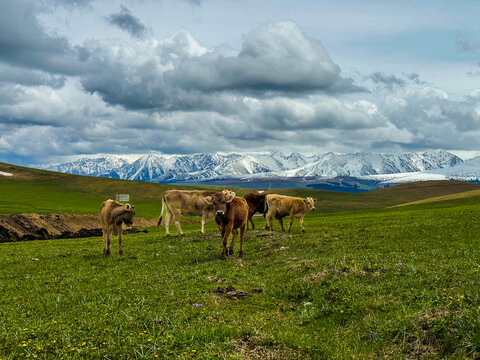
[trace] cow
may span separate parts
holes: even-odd
[[[296,197],[272,194],[268,194],[265,199],[265,210],[267,211],[266,216],[267,224],[265,228],[273,231],[272,217],[274,216],[279,220],[282,230],[285,231],[282,218],[288,215],[290,216],[290,222],[288,231],[290,233],[292,225],[294,216],[295,217],[299,218],[300,224],[303,232],[305,232],[303,221],[305,214],[308,210],[315,211],[315,203],[317,200],[311,197],[308,197],[304,199]]]
[[[175,225],[182,236],[185,235],[180,224],[180,219],[181,215],[192,216],[201,216],[201,233],[205,234],[205,223],[208,218],[213,218],[216,214],[214,206],[206,202],[205,198],[210,197],[221,202],[228,196],[229,199],[234,197],[236,194],[228,190],[223,190],[222,192],[206,191],[172,190],[167,190],[162,197],[162,210],[158,221],[157,226],[161,223],[164,211],[165,211],[165,222],[166,236],[170,236],[169,226],[172,216]]]
[[[247,230],[248,228],[248,222],[252,223],[251,224],[252,230],[256,229],[255,228],[252,217],[257,212],[263,213],[264,212],[265,204],[265,198],[266,194],[254,193],[250,193],[244,196],[244,198],[248,205],[248,213]]]
[[[215,206],[216,214],[215,219],[222,237],[223,243],[223,250],[220,259],[226,259],[228,255],[233,255],[234,251],[234,244],[237,234],[237,229],[240,229],[240,246],[239,257],[243,256],[243,245],[244,235],[247,225],[249,207],[246,200],[241,197],[234,197],[231,201],[221,202],[210,197],[206,197],[206,201]],[[232,238],[228,251],[227,248],[228,238],[232,232]]]
[[[133,218],[135,214],[134,206],[128,203],[124,205],[114,200],[108,199],[100,206],[100,221],[102,229],[104,245],[103,252],[104,256],[110,256],[110,250],[111,236],[114,231],[118,234],[118,247],[119,255],[123,255],[123,251],[121,242],[122,240],[122,222],[128,226],[133,225]]]

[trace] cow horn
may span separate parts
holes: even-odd
[[[125,206],[126,208],[126,210],[130,210],[131,206],[128,202]]]

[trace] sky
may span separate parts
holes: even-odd
[[[180,154],[222,152],[253,152],[276,151],[305,153],[404,152],[443,149],[468,154],[480,151],[480,24],[477,18],[480,8],[479,1],[344,0],[340,1],[298,0],[0,0],[0,161],[22,165],[43,164],[69,158],[99,154]]]

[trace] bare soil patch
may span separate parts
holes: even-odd
[[[102,232],[98,215],[94,214],[88,215],[54,214],[42,215],[31,213],[26,214],[0,215],[0,242],[34,240],[68,238],[74,238],[98,236],[102,236]],[[139,232],[138,227],[148,227],[156,225],[156,219],[147,220],[143,218],[135,218],[133,227],[124,228],[124,233],[130,233]]]

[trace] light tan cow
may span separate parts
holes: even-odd
[[[303,224],[305,213],[310,210],[315,210],[315,203],[317,200],[311,197],[308,197],[304,199],[295,197],[273,194],[268,194],[265,199],[265,210],[267,211],[266,216],[267,224],[266,229],[273,230],[272,218],[275,216],[279,221],[282,229],[282,231],[285,231],[283,225],[283,217],[290,216],[290,222],[288,232],[290,232],[292,225],[294,216],[295,217],[299,218],[300,224],[303,232],[305,232]]]
[[[204,233],[205,224],[208,218],[212,218],[216,215],[216,210],[212,202],[224,203],[231,201],[234,197],[235,193],[228,190],[223,190],[222,192],[206,191],[171,190],[167,190],[162,198],[162,209],[157,225],[161,225],[160,224],[165,210],[165,222],[166,236],[170,236],[169,227],[172,218],[180,234],[184,235],[183,231],[180,224],[180,218],[182,215],[189,216],[201,216],[201,231],[203,235]],[[207,203],[205,199],[209,197],[209,203]]]
[[[106,256],[110,256],[110,250],[111,236],[113,232],[117,232],[118,236],[119,255],[123,255],[123,251],[121,242],[122,240],[122,222],[129,226],[133,225],[133,218],[135,214],[135,210],[133,205],[129,204],[124,205],[114,200],[109,199],[103,203],[100,209],[100,221],[102,229],[104,244],[103,254]]]

